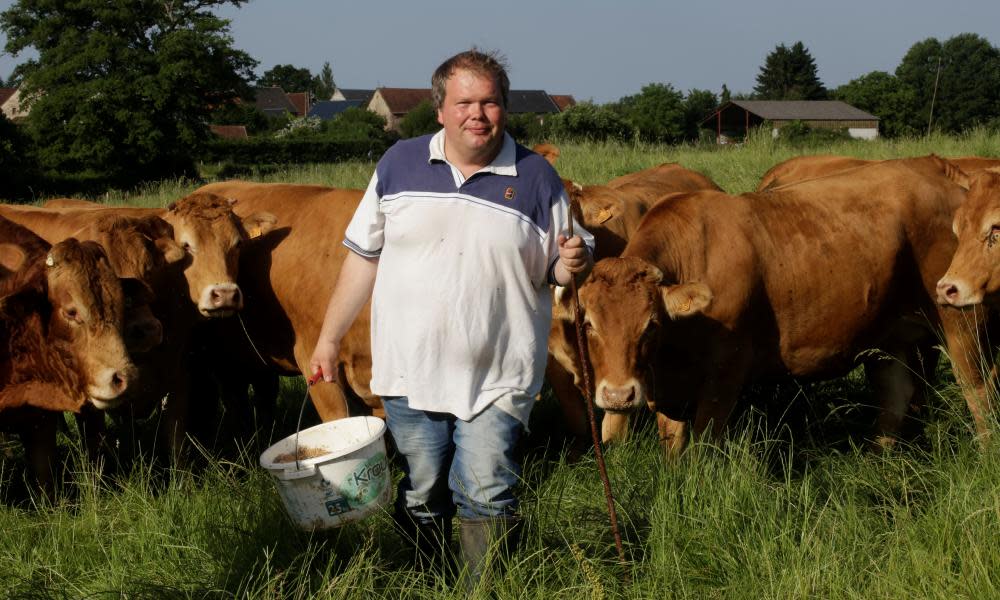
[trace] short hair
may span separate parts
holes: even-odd
[[[443,105],[446,89],[447,80],[459,69],[470,71],[484,77],[492,77],[500,88],[504,110],[508,106],[509,87],[509,80],[506,70],[506,59],[497,51],[484,52],[474,47],[473,48],[455,55],[443,62],[435,71],[432,77],[432,99],[435,109],[440,109]]]

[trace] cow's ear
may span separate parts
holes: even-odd
[[[572,294],[571,287],[554,285],[553,288],[553,297],[552,318],[555,320],[574,321],[574,316]]]
[[[584,227],[595,227],[603,224],[613,218],[622,216],[624,209],[624,202],[619,198],[603,201],[599,203],[594,203],[586,207],[584,211]]]
[[[277,217],[271,213],[263,212],[258,212],[243,218],[242,223],[250,239],[256,239],[270,232],[275,226],[277,222]]]
[[[163,256],[167,264],[173,264],[183,259],[186,254],[182,247],[175,241],[171,238],[167,237],[156,238],[154,243]]]
[[[711,290],[706,284],[694,282],[661,287],[661,294],[666,312],[670,318],[675,320],[692,316],[703,312],[709,305],[714,297]]]
[[[23,266],[27,256],[23,249],[14,244],[4,243],[0,243],[0,267],[11,272],[19,271]]]

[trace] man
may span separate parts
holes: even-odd
[[[448,59],[433,73],[432,92],[441,132],[396,143],[381,160],[343,240],[352,252],[345,261],[329,304],[310,366],[332,382],[340,341],[361,308],[371,296],[373,377],[370,388],[384,400],[387,423],[403,461],[404,475],[396,501],[396,523],[425,559],[443,554],[450,536],[451,517],[458,511],[462,556],[474,578],[479,575],[487,549],[498,542],[516,545],[517,501],[512,491],[521,472],[513,451],[543,379],[551,314],[549,283],[568,285],[573,277],[582,282],[592,267],[592,238],[586,231],[567,240],[569,212],[563,186],[553,168],[541,157],[516,144],[504,131],[509,80],[499,59],[473,49]]]

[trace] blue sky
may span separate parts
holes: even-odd
[[[578,100],[611,101],[639,91],[647,82],[670,83],[683,92],[697,87],[718,93],[724,83],[733,91],[751,91],[760,65],[777,44],[802,41],[816,60],[821,80],[832,88],[873,70],[893,71],[911,44],[931,36],[943,40],[961,32],[974,32],[1000,46],[1000,0],[840,0],[836,1],[784,0],[679,2],[631,0],[509,0],[493,3],[447,0],[348,2],[312,0],[254,0],[238,9],[227,7],[220,12],[232,21],[234,44],[260,61],[259,73],[277,64],[291,64],[318,72],[325,60],[331,63],[337,85],[350,88],[373,88],[377,86],[428,87],[431,72],[445,57],[474,45],[502,51],[509,59],[512,87],[573,94]],[[0,54],[0,75],[6,77],[20,60]],[[13,5],[12,0],[0,0],[0,10]]]

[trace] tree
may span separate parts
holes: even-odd
[[[336,87],[331,66],[327,60],[323,65],[320,75],[316,79],[314,83],[314,94],[318,99],[325,100],[331,99]]]
[[[399,129],[403,138],[410,138],[438,131],[441,127],[437,120],[437,113],[433,105],[430,100],[425,100],[408,112],[399,122]]]
[[[615,108],[610,106],[600,106],[590,102],[580,102],[549,119],[553,135],[569,138],[579,138],[593,140],[602,140],[610,138],[621,139],[632,137],[632,128]]]
[[[693,89],[689,91],[684,103],[684,139],[689,140],[695,140],[699,139],[701,122],[710,115],[719,107],[719,103],[714,93],[708,90]]]
[[[826,91],[818,77],[815,61],[800,40],[790,48],[781,43],[767,57],[756,79],[757,83],[754,89],[760,99],[769,100],[818,100],[826,98]]]
[[[910,88],[903,85],[897,77],[883,71],[873,71],[837,88],[832,94],[834,98],[866,111],[880,118],[879,126],[882,135],[889,137],[896,137],[915,134],[919,131],[913,127],[912,120],[914,97]]]
[[[325,135],[336,140],[351,141],[366,140],[370,141],[391,139],[392,135],[385,130],[386,122],[382,116],[360,107],[350,107],[323,125]]]
[[[260,86],[271,87],[279,87],[287,93],[310,92],[314,91],[316,81],[310,71],[305,68],[299,68],[289,64],[283,65],[278,64],[264,73],[258,82]]]
[[[947,132],[957,132],[974,125],[988,122],[1000,114],[1000,51],[985,39],[975,34],[967,33],[952,37],[942,44],[935,37],[913,44],[896,69],[896,76],[912,93],[914,101],[910,124],[916,131],[926,131],[933,101],[933,126]],[[935,95],[935,79],[938,88]]]
[[[81,175],[109,180],[117,185],[130,185],[142,180],[193,172],[193,159],[202,143],[209,138],[208,116],[213,108],[238,96],[250,96],[246,83],[256,62],[245,53],[234,49],[228,32],[229,22],[212,14],[209,9],[225,4],[241,5],[244,0],[178,0],[168,3],[149,0],[19,0],[0,15],[0,27],[7,35],[6,51],[14,55],[32,46],[39,56],[17,67],[23,79],[22,90],[31,107],[26,126],[34,141],[40,166],[63,175]]]
[[[683,95],[668,84],[648,84],[642,88],[639,94],[622,98],[618,106],[626,120],[644,141],[676,142],[681,140],[685,133],[685,111]]]
[[[719,102],[721,106],[731,101],[731,93],[726,84],[723,84],[722,87]]]

